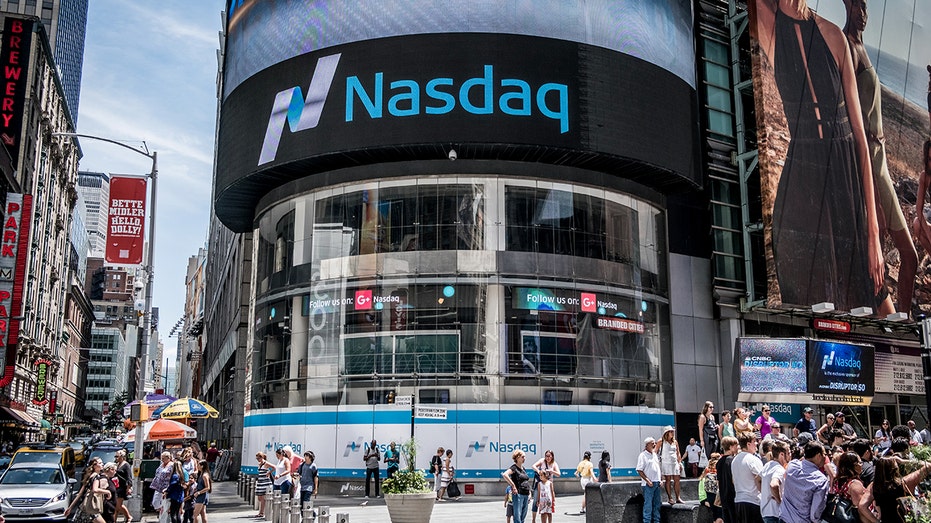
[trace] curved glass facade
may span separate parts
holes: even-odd
[[[250,381],[247,385],[247,438],[253,447],[318,440],[314,426],[329,424],[339,427],[333,464],[315,448],[323,473],[341,474],[340,462],[380,427],[393,425],[404,436],[411,415],[408,401],[444,411],[445,423],[460,425],[438,443],[450,446],[452,438],[477,450],[482,437],[501,440],[511,417],[531,416],[529,434],[543,446],[543,418],[551,416],[550,423],[572,425],[576,441],[566,443],[574,456],[578,451],[582,424],[623,426],[612,437],[655,432],[652,427],[672,421],[664,406],[670,376],[660,370],[669,357],[665,214],[658,205],[623,194],[581,186],[490,176],[401,179],[329,188],[297,196],[267,208],[260,216],[254,236],[255,294]],[[431,445],[430,427],[442,433],[444,421],[432,420],[416,436]],[[482,466],[469,467],[459,466],[481,477]],[[476,435],[466,435],[462,423],[471,423]],[[354,424],[365,440],[348,432]],[[497,470],[497,458],[486,470]]]

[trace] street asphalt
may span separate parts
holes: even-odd
[[[461,523],[465,521],[473,523],[506,522],[503,497],[471,496],[463,495],[459,501],[451,500],[435,504],[430,523]],[[215,482],[207,511],[209,523],[241,523],[254,522],[259,523],[266,520],[255,518],[257,511],[243,501],[238,495],[236,481]],[[315,502],[316,507],[330,506],[330,523],[337,523],[337,514],[349,514],[348,523],[389,523],[388,511],[383,498],[378,498],[366,500],[360,497],[340,496],[319,496]],[[569,522],[584,523],[585,516],[578,514],[583,496],[579,493],[574,495],[558,496],[556,502],[557,511],[553,518],[553,522]],[[145,513],[143,519],[143,523],[157,523],[159,517],[154,513]],[[528,513],[525,523],[532,522]]]

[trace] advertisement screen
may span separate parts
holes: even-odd
[[[749,393],[771,392],[776,393],[805,393],[807,388],[806,373],[806,339],[743,338],[737,338],[737,351],[740,363],[740,392]]]
[[[806,2],[755,0],[749,2],[765,248],[769,286],[769,307],[807,306],[830,301],[838,311],[869,306],[881,317],[894,312],[912,313],[912,303],[931,304],[931,286],[915,284],[920,262],[931,249],[931,226],[915,202],[925,203],[924,157],[929,128],[928,86],[931,55],[931,3],[922,1],[818,2]]]
[[[344,0],[287,0],[281,1],[233,0],[228,10],[227,55],[225,70],[225,91],[227,95],[247,78],[265,68],[302,54],[342,44],[402,35],[452,33],[490,33],[548,37],[588,44],[631,55],[669,70],[694,87],[695,83],[691,1],[686,0],[643,0],[635,2],[619,2],[612,0],[589,0],[585,2],[567,2],[563,0],[449,0],[442,2],[419,0],[369,0],[348,2]]]
[[[864,396],[872,396],[874,392],[874,348],[870,346],[836,342],[812,340],[809,347],[808,360],[808,393],[827,393]]]

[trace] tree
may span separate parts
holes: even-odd
[[[124,420],[123,410],[127,403],[131,401],[130,393],[127,391],[116,396],[110,404],[109,409],[109,413],[105,416],[103,421],[105,430],[112,430],[122,428],[123,418]]]

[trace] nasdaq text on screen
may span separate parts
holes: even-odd
[[[513,78],[503,78],[496,84],[494,66],[485,64],[481,75],[467,79],[456,89],[456,79],[448,77],[436,77],[423,82],[411,79],[392,80],[388,85],[390,96],[387,101],[387,115],[394,117],[447,114],[455,110],[458,104],[465,112],[475,115],[490,115],[495,113],[496,107],[504,114],[512,116],[532,116],[534,108],[545,117],[559,122],[559,132],[563,134],[569,131],[568,98],[568,84],[550,82],[540,85],[535,94],[529,82]],[[340,53],[319,58],[305,97],[299,85],[278,92],[273,103],[258,164],[262,165],[274,161],[286,121],[291,133],[315,128],[319,122],[340,60]],[[345,83],[345,122],[351,122],[364,115],[376,120],[385,116],[385,72],[378,72],[373,75],[370,92],[357,75],[347,76]],[[428,99],[422,103],[422,96]],[[357,101],[361,107],[357,110]]]

